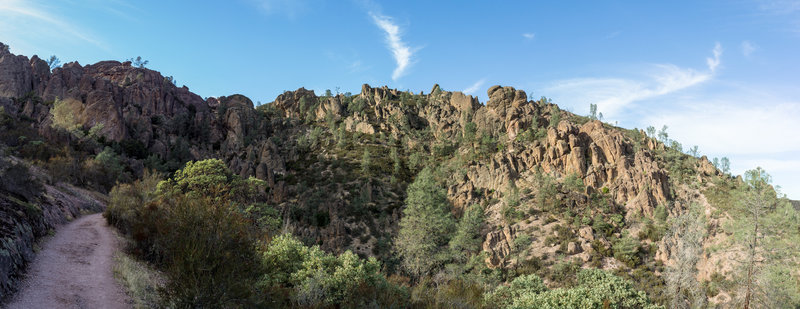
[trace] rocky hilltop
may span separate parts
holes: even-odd
[[[736,186],[742,183],[718,170],[707,158],[688,155],[639,129],[629,130],[561,110],[545,98],[531,100],[526,92],[510,87],[494,86],[488,89],[489,100],[484,104],[461,92],[446,92],[437,85],[426,95],[363,85],[360,93],[321,96],[303,88],[283,93],[272,102],[257,107],[246,96],[234,95],[204,99],[155,71],[134,66],[129,62],[106,61],[83,66],[73,61],[51,71],[45,60],[10,54],[6,45],[0,45],[0,106],[6,125],[16,129],[1,136],[13,155],[25,157],[45,168],[63,168],[64,164],[77,170],[106,153],[119,163],[114,179],[101,183],[91,177],[56,178],[103,192],[114,182],[139,178],[146,168],[170,173],[192,159],[221,158],[238,175],[266,180],[270,204],[281,212],[283,230],[291,231],[309,244],[318,244],[328,252],[354,251],[361,255],[380,257],[389,268],[397,264],[391,246],[402,212],[407,186],[422,168],[433,167],[457,218],[469,205],[481,205],[486,219],[480,230],[486,265],[504,270],[547,269],[569,265],[615,270],[637,280],[654,293],[663,285],[662,270],[674,260],[666,230],[669,219],[686,212],[690,206],[702,209],[709,227],[704,249],[722,241],[725,201],[709,194],[719,191],[720,183]],[[728,255],[706,251],[698,265],[700,280],[722,280]],[[72,126],[65,127],[57,109],[68,108]],[[719,288],[713,301],[726,302],[731,296]],[[614,253],[629,243],[634,243],[627,255]]]

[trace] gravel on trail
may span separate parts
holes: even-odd
[[[45,241],[28,269],[16,295],[10,299],[7,308],[131,308],[123,289],[113,277],[112,266],[114,262],[114,254],[118,249],[119,241],[100,213],[81,217],[56,229],[55,235]]]

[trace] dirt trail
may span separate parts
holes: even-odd
[[[8,308],[129,308],[125,293],[115,280],[112,273],[113,257],[118,245],[117,239],[100,213],[82,217],[57,229],[56,233],[51,239],[47,240],[31,265],[17,295],[7,304]]]

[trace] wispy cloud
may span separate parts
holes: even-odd
[[[482,78],[470,86],[466,88],[462,91],[463,93],[471,95],[475,94],[475,92],[480,90],[484,83],[485,85],[486,79]]]
[[[699,71],[691,68],[684,68],[671,64],[658,64],[652,65],[647,69],[650,73],[646,74],[647,78],[642,80],[637,80],[618,78],[580,78],[557,81],[544,89],[544,93],[549,93],[559,101],[572,106],[587,106],[591,103],[597,104],[599,109],[608,118],[616,116],[625,107],[635,102],[651,99],[676,92],[705,82],[713,78],[721,63],[722,47],[718,42],[712,51],[712,56],[706,59],[707,69]]]
[[[275,14],[285,14],[289,19],[293,19],[308,8],[308,3],[304,0],[249,0],[264,13],[268,15]]]
[[[526,39],[531,40],[535,38],[536,34],[534,33],[523,33],[522,36]]]
[[[708,58],[706,59],[707,63],[709,69],[712,74],[715,73],[716,70],[720,63],[720,57],[722,54],[722,49],[721,44],[717,42],[712,52],[713,52],[713,58]]]
[[[0,33],[2,37],[15,39],[22,41],[27,41],[25,37],[20,35],[14,31],[6,31],[20,26],[27,27],[26,30],[40,34],[52,34],[56,36],[68,36],[85,42],[107,51],[109,50],[108,46],[103,42],[91,35],[85,30],[66,20],[49,13],[44,8],[37,6],[31,1],[7,0],[0,0]]]
[[[377,14],[371,12],[370,15],[377,26],[385,32],[385,40],[394,58],[397,65],[392,74],[392,79],[396,80],[403,76],[412,62],[412,58],[415,51],[404,42],[402,40],[400,27],[395,23],[391,17]]]
[[[741,49],[742,53],[745,57],[749,57],[752,53],[758,49],[757,45],[749,41],[746,40],[741,43]]]
[[[797,121],[800,117],[800,101],[784,99],[787,94],[773,95],[779,90],[771,89],[759,91],[751,89],[749,85],[731,84],[717,91],[703,93],[691,98],[662,103],[665,108],[648,108],[636,125],[640,127],[651,125],[658,127],[663,124],[669,125],[669,136],[682,143],[685,149],[691,145],[699,145],[701,153],[714,157],[730,157],[734,174],[740,174],[747,170],[760,166],[764,168],[773,176],[776,185],[780,185],[791,198],[800,199],[800,177],[796,176],[800,171],[800,135],[785,133],[796,131]]]

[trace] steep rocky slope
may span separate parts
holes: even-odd
[[[91,192],[65,184],[48,184],[48,175],[34,168],[32,173],[26,163],[12,157],[0,157],[0,228],[0,301],[14,292],[26,266],[34,257],[38,239],[47,235],[57,226],[75,218],[84,213],[101,211],[103,203],[97,200]]]
[[[147,167],[169,173],[191,159],[222,158],[235,173],[267,181],[270,205],[280,211],[283,228],[330,252],[353,251],[366,256],[379,256],[390,269],[397,261],[390,247],[401,217],[406,186],[424,166],[435,168],[441,184],[445,186],[456,218],[471,204],[483,205],[486,219],[482,232],[487,266],[507,270],[530,268],[545,269],[571,262],[577,266],[615,269],[656,291],[664,284],[660,274],[673,258],[664,230],[669,219],[685,212],[692,205],[700,205],[708,223],[707,248],[725,237],[719,228],[726,219],[724,204],[710,202],[705,194],[723,185],[740,186],[742,182],[720,172],[708,159],[689,156],[640,130],[627,130],[561,110],[545,98],[531,101],[523,90],[498,86],[490,87],[485,105],[472,96],[444,91],[437,85],[426,95],[364,85],[359,94],[321,96],[302,88],[279,95],[273,102],[256,107],[249,98],[239,95],[203,99],[152,70],[132,66],[130,62],[106,61],[84,66],[73,62],[50,71],[43,59],[12,55],[4,45],[0,45],[0,118],[14,124],[15,132],[3,135],[3,142],[39,165],[52,168],[61,156],[73,156],[73,152],[56,150],[61,146],[79,151],[88,163],[110,148],[123,169],[115,180],[138,178]],[[708,281],[726,270],[716,266],[730,257],[706,250],[699,265],[699,279]],[[67,102],[78,128],[71,132],[54,124],[54,108]],[[634,240],[636,246],[626,255],[615,255],[615,250]]]

